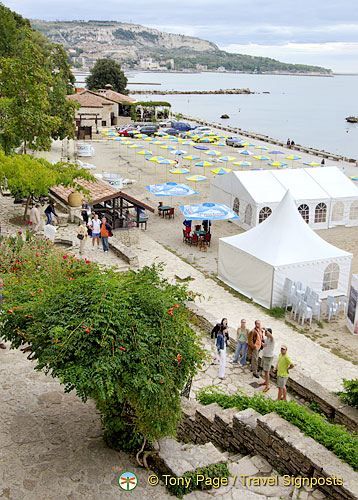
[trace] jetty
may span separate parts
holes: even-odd
[[[233,89],[206,90],[199,90],[201,91],[195,90],[190,91],[178,90],[130,90],[129,93],[132,94],[140,94],[163,95],[204,95],[227,94],[256,94],[248,88],[238,89],[233,88]]]

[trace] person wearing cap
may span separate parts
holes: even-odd
[[[283,400],[287,401],[287,393],[286,386],[287,380],[289,376],[289,370],[293,369],[295,365],[292,362],[290,358],[287,353],[287,345],[281,345],[281,350],[276,367],[275,366],[275,371],[277,371],[277,376],[278,396],[277,401]]]
[[[265,338],[262,344],[263,348],[264,347],[262,355],[262,367],[264,372],[265,378],[265,382],[260,383],[260,386],[266,386],[263,392],[267,392],[270,388],[269,382],[270,380],[270,371],[273,359],[275,343],[271,328],[267,328],[264,330]]]

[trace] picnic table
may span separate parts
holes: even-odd
[[[174,218],[174,208],[170,206],[160,206],[159,208],[158,206],[158,211],[159,217],[162,213],[163,217],[163,218],[167,215],[169,215],[169,218],[172,214]]]

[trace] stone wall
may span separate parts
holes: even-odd
[[[318,383],[309,377],[307,377],[300,373],[296,369],[291,373],[287,383],[287,388],[292,390],[309,404],[313,401],[320,407],[322,412],[334,423],[344,425],[350,431],[358,433],[358,410],[344,404],[340,398],[332,394]],[[196,307],[194,310],[199,327],[208,332],[209,336],[213,327],[219,319],[208,315],[203,309]],[[229,345],[234,351],[236,348],[236,331],[230,327],[229,332],[230,338]],[[276,373],[271,369],[270,377],[276,380]],[[193,308],[192,303],[187,306]]]
[[[358,500],[358,474],[348,464],[344,463],[331,452],[311,438],[307,437],[295,426],[273,413],[262,416],[253,409],[248,409],[238,412],[235,408],[229,409],[223,409],[215,403],[207,406],[203,406],[196,402],[185,400],[182,404],[183,418],[178,428],[178,436],[181,440],[198,444],[212,443],[219,448],[241,453],[253,453],[261,455],[282,474],[287,474],[297,477],[310,477],[319,480],[316,486],[336,500]],[[342,478],[343,484],[326,484],[326,480],[335,478]]]

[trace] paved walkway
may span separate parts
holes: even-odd
[[[246,318],[248,326],[253,326],[256,319],[260,319],[263,326],[272,328],[276,339],[276,346],[282,342],[288,345],[288,352],[296,366],[304,375],[309,376],[318,381],[323,386],[330,391],[340,390],[342,378],[352,379],[358,377],[358,367],[349,362],[338,357],[282,322],[267,315],[264,311],[260,312],[255,305],[240,300],[200,272],[164,248],[152,239],[148,235],[141,231],[138,245],[133,248],[137,253],[140,266],[150,265],[154,262],[164,262],[166,266],[164,272],[165,276],[170,280],[174,281],[176,276],[183,278],[190,276],[193,280],[189,284],[191,290],[202,294],[201,298],[196,299],[196,303],[205,314],[206,318],[216,321],[220,321],[222,317],[227,317],[229,326],[236,328],[239,326],[241,318]],[[280,351],[276,347],[276,355]]]

